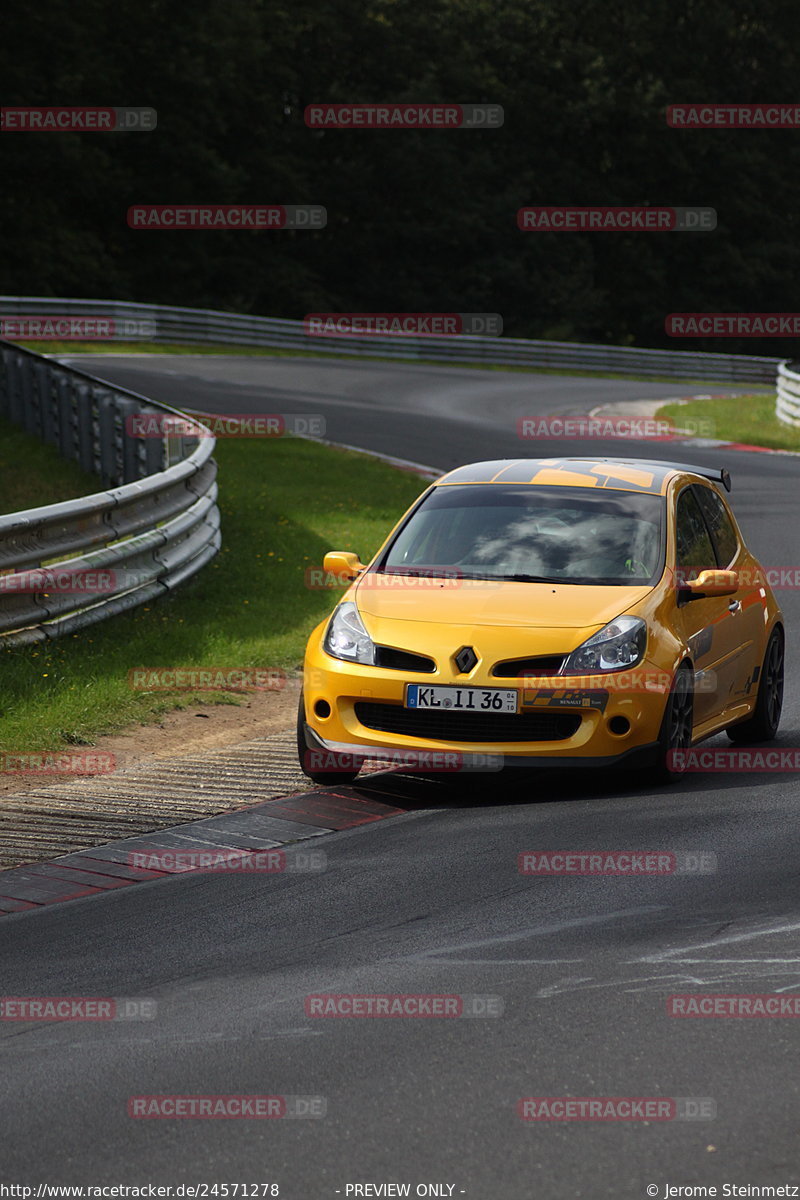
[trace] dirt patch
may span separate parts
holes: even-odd
[[[287,680],[286,687],[279,692],[269,691],[254,693],[239,705],[199,704],[165,714],[158,724],[134,725],[121,732],[99,737],[90,749],[92,753],[106,753],[114,756],[118,769],[160,759],[200,753],[272,734],[290,732],[294,729],[301,683],[300,678]],[[0,798],[39,789],[55,783],[74,781],[75,775],[0,775]]]

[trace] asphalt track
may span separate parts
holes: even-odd
[[[790,1019],[677,1019],[666,1014],[669,994],[794,992],[800,983],[797,776],[778,773],[688,776],[682,784],[652,792],[625,776],[478,776],[452,784],[415,788],[409,814],[323,838],[329,868],[322,875],[176,877],[4,920],[0,928],[0,992],[6,996],[79,995],[155,998],[155,1021],[0,1025],[0,1089],[4,1096],[0,1173],[3,1182],[89,1184],[277,1182],[290,1200],[345,1196],[348,1184],[444,1184],[441,1194],[484,1200],[646,1196],[648,1185],[724,1185],[797,1185],[798,1025]],[[584,413],[599,403],[689,391],[669,385],[361,363],[199,357],[92,362],[94,371],[159,399],[208,411],[324,413],[329,438],[447,468],[468,460],[525,454],[514,430],[517,417],[541,412]],[[622,452],[730,467],[733,500],[751,548],[769,565],[800,565],[800,458],[653,443],[625,444]],[[519,852],[535,849],[699,851],[717,855],[716,873],[650,878],[524,877],[516,870]],[[325,1096],[327,1116],[303,1120],[134,1120],[126,1114],[129,1095],[255,1094]],[[515,1111],[521,1096],[712,1097],[716,1119],[657,1122],[522,1122]],[[503,1016],[448,1019],[313,1019],[304,1014],[306,994],[353,993],[454,994],[502,997]],[[788,629],[790,673],[779,745],[800,746],[798,694],[791,667],[800,618],[797,592],[780,591]],[[620,453],[619,443],[553,443],[557,453]]]

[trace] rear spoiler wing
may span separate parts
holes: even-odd
[[[717,483],[721,483],[727,492],[731,492],[731,476],[726,468],[716,469],[662,460],[654,460],[627,458],[600,458],[591,460],[594,461],[608,463],[620,463],[633,465],[656,466],[684,472],[692,473]]]

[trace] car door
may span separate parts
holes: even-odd
[[[755,675],[755,669],[761,665],[764,636],[764,601],[753,562],[741,542],[723,500],[716,491],[704,485],[694,485],[694,490],[700,503],[715,548],[718,565],[724,569],[737,569],[742,564],[749,564],[738,570],[739,587],[735,596],[728,597],[729,607],[738,601],[736,629],[738,640],[738,654],[734,667],[731,690],[728,697],[729,704],[738,703],[749,694]]]
[[[694,720],[697,726],[721,713],[726,707],[735,682],[741,651],[740,605],[735,596],[713,597],[685,600],[678,589],[676,593],[676,623],[690,649],[696,670],[696,686]],[[704,570],[717,568],[718,564],[714,544],[699,501],[693,486],[688,485],[677,498],[675,528],[676,539],[675,558],[679,578],[694,579]]]

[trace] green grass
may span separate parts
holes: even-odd
[[[320,567],[327,549],[357,550],[365,560],[373,554],[393,524],[426,485],[421,479],[365,456],[298,439],[231,439],[217,443],[223,552],[188,583],[168,597],[46,645],[0,649],[0,748],[14,753],[62,749],[65,744],[91,744],[97,735],[137,722],[148,723],[167,710],[204,702],[239,702],[232,693],[146,693],[130,690],[126,676],[134,667],[275,667],[291,672],[300,665],[308,632],[331,608],[340,591],[312,590],[305,585],[305,568]]]
[[[330,351],[289,350],[255,346],[166,344],[150,342],[107,342],[46,341],[26,342],[19,341],[19,345],[38,353],[64,356],[90,354],[113,354],[118,355],[141,354],[207,355],[257,356],[344,360],[366,362],[387,362],[432,367],[450,367],[488,371],[498,371],[550,376],[582,377],[640,382],[666,382],[675,384],[676,389],[704,389],[727,386],[723,381],[673,379],[670,375],[635,375],[602,371],[531,367],[520,365],[501,365],[454,361],[440,362],[418,358],[398,359],[380,356],[368,356]]]
[[[103,490],[98,478],[83,471],[74,463],[62,459],[54,448],[43,443],[0,417],[0,515],[50,504]]]
[[[775,415],[775,392],[769,392],[692,402],[684,405],[667,405],[658,410],[657,417],[668,419],[680,428],[693,419],[713,423],[715,438],[771,448],[800,451],[800,427],[795,428],[782,424]]]

